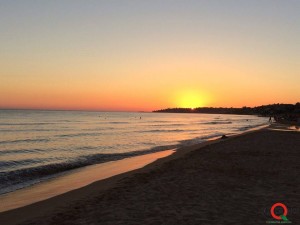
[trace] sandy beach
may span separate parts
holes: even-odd
[[[300,154],[299,150],[300,142],[300,132],[295,129],[289,129],[285,126],[277,126],[232,137],[222,140],[217,140],[180,149],[170,156],[158,160],[140,169],[118,175],[34,204],[0,214],[0,224],[8,225],[13,224],[59,224],[171,224],[263,224],[273,220],[269,212],[272,205],[277,202],[283,202],[289,209],[287,217],[294,224],[300,224],[300,195],[299,191],[300,183]]]
[[[12,192],[6,194],[0,195],[0,213],[6,211],[18,208],[38,202],[77,189],[81,188],[97,181],[106,179],[120,174],[139,169],[159,159],[167,156],[173,154],[176,150],[167,150],[155,153],[139,156],[127,158],[126,159],[97,164],[74,170],[59,176],[37,184]]]

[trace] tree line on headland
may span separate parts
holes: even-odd
[[[217,107],[208,107],[188,108],[170,108],[152,111],[154,112],[167,113],[194,113],[217,114],[229,114],[250,115],[271,116],[282,115],[299,118],[300,116],[300,102],[299,102],[295,104],[275,104],[265,105],[254,107],[247,107],[245,106],[241,108],[237,108],[229,107],[231,108]]]

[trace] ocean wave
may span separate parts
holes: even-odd
[[[190,130],[176,129],[167,130],[161,129],[153,129],[155,130],[151,130],[139,131],[138,132],[147,133],[151,133],[166,132],[182,132],[193,131],[195,130]]]
[[[25,166],[27,165],[31,165],[35,164],[40,163],[44,160],[42,159],[25,159],[21,160],[17,160],[5,161],[0,161],[0,170],[6,169],[10,167],[13,167],[19,165]]]
[[[213,138],[220,137],[225,134],[221,132],[218,132],[213,134],[207,135],[203,135],[196,138],[185,140],[180,141],[180,144],[184,146],[200,143],[204,142],[205,141]]]
[[[90,131],[88,132],[95,131],[99,131],[108,130],[112,130],[116,129],[115,127],[111,126],[109,127],[105,126],[107,127],[102,127],[88,128],[80,129],[83,131]],[[117,128],[117,129],[121,129],[119,128]]]
[[[188,124],[160,124],[148,125],[147,123],[147,126],[156,127],[174,127],[177,126],[175,127],[180,126],[185,126]]]
[[[0,172],[0,194],[7,190],[14,191],[8,187],[19,185],[22,183],[32,182],[44,177],[53,175],[68,171],[74,169],[98,163],[102,163],[110,161],[113,161],[135,156],[143,155],[156,152],[175,148],[177,145],[170,145],[168,146],[162,146],[156,147],[146,150],[135,151],[129,152],[109,154],[96,154],[78,157],[75,160],[58,163],[47,164],[13,171],[5,172]],[[7,162],[2,162],[1,166],[6,166]],[[9,163],[14,163],[13,161]]]
[[[84,121],[76,120],[55,120],[56,122],[63,123],[61,122],[66,123],[80,123]]]
[[[9,133],[22,132],[46,132],[65,131],[69,129],[0,129],[0,132],[6,132],[4,133],[11,132]]]
[[[254,128],[266,125],[266,123],[261,123],[263,124],[250,125],[246,125],[248,126],[241,127],[236,130],[240,131],[244,131]]]
[[[43,151],[44,151],[46,150],[38,149],[11,149],[7,150],[0,150],[0,155],[13,154],[26,154],[35,153]]]
[[[113,121],[107,123],[111,124],[128,124],[129,122]]]
[[[38,123],[0,123],[0,126],[29,126],[40,125],[44,125],[59,124],[56,122],[42,122]]]
[[[201,122],[197,124],[209,125],[224,124],[232,124],[232,121],[213,121],[209,122]]]
[[[69,137],[76,137],[91,136],[97,136],[101,135],[101,133],[95,132],[93,133],[82,133],[66,134],[57,135],[54,137],[62,137],[60,138]]]
[[[48,138],[39,138],[37,139],[26,139],[12,140],[0,141],[0,144],[11,144],[15,143],[30,142],[47,142],[51,140]]]

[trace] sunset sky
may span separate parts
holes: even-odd
[[[69,109],[127,111],[143,110],[148,111],[170,107],[222,106],[229,107],[251,106],[275,103],[295,103],[300,100],[300,0],[238,0],[203,1],[199,0],[101,0],[60,0],[43,1],[1,0],[0,8],[0,108]]]

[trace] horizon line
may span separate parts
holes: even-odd
[[[149,110],[151,111],[145,110],[112,110],[106,109],[108,110],[94,109],[67,109],[55,108],[51,109],[47,108],[4,108],[0,107],[0,110],[26,110],[31,111],[29,110],[44,111],[73,111],[92,112],[132,112],[149,113],[160,110],[169,109],[173,109],[177,108],[180,109],[180,108],[184,109],[188,109],[207,108],[240,108],[247,107],[252,108],[262,106],[272,105],[281,104],[289,104],[294,105],[300,102],[295,102],[297,103],[279,103],[265,104],[257,106],[250,107],[250,106],[235,107],[229,106],[231,107],[225,106],[227,107],[222,106],[212,107],[212,106],[192,107],[168,107],[159,109]]]

